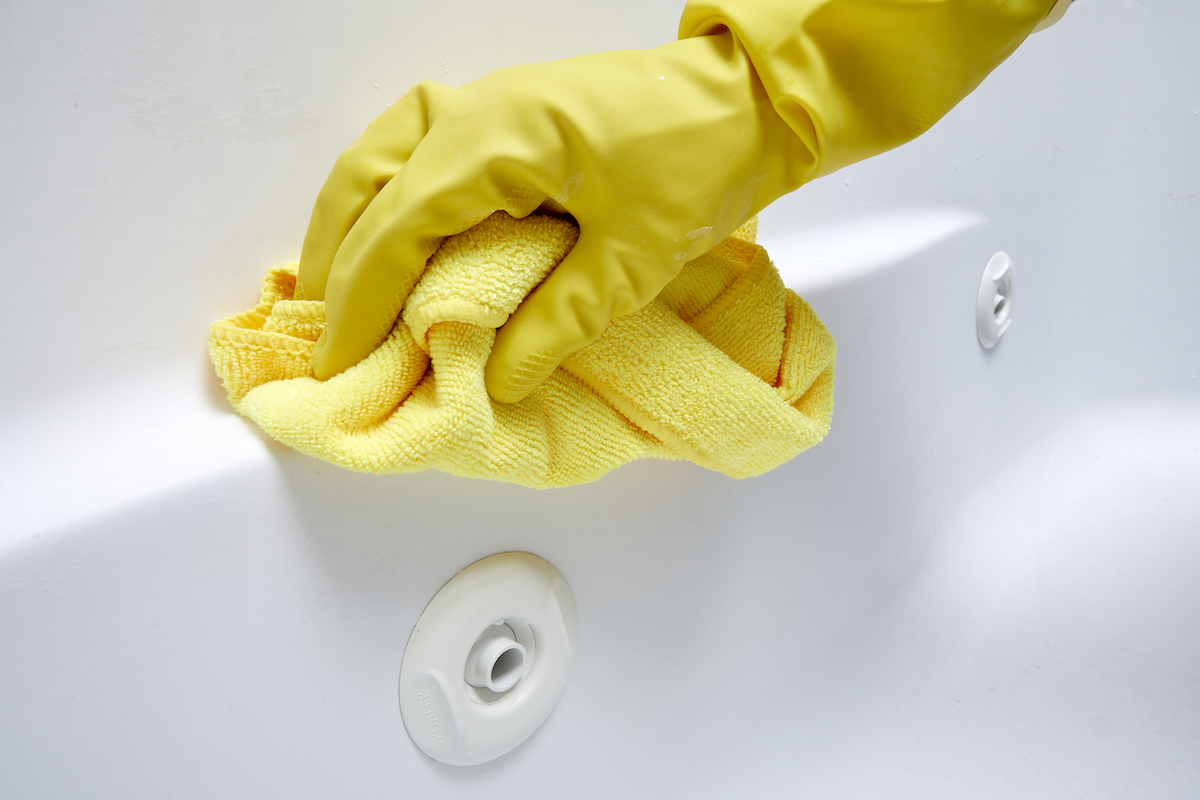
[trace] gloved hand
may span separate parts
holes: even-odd
[[[1035,27],[1034,32],[1040,32],[1050,27],[1060,21],[1067,11],[1073,0],[1056,0],[1055,4],[1045,18]]]
[[[500,330],[485,372],[488,391],[502,403],[523,399],[564,357],[599,337],[612,317],[635,311],[655,297],[689,259],[704,253],[771,201],[809,179],[816,164],[813,155],[776,114],[735,37],[726,33],[674,42],[652,50],[613,52],[500,70],[458,90],[422,82],[373,122],[361,139],[342,154],[319,195],[302,252],[299,277],[302,297],[325,300],[327,328],[313,360],[317,378],[331,377],[365,357],[386,336],[429,257],[444,236],[462,232],[500,208],[519,218],[543,205],[572,214],[581,229],[576,247]]]
[[[441,238],[468,229],[498,209],[522,217],[542,206],[572,214],[581,228],[577,246],[500,329],[485,374],[488,391],[499,402],[521,400],[569,354],[596,339],[613,317],[633,312],[652,300],[688,259],[699,256],[776,198],[810,179],[908,141],[932,125],[1007,57],[1056,4],[1051,0],[691,0],[684,12],[679,41],[651,50],[614,52],[499,70],[457,91],[431,82],[420,84],[372,123],[362,137],[342,154],[318,196],[302,252],[297,296],[325,300],[327,327],[314,355],[314,372],[323,380],[358,362],[384,339]]]

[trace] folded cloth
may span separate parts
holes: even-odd
[[[736,478],[754,476],[775,468],[822,439],[830,427],[835,342],[805,301],[784,287],[779,275],[746,226],[705,255],[690,262],[656,300],[638,312],[616,319],[597,341],[569,357],[527,399],[511,405],[493,402],[484,388],[484,369],[497,329],[575,244],[578,230],[568,220],[536,215],[519,220],[499,211],[475,227],[442,242],[387,339],[361,363],[322,383],[312,376],[312,352],[325,323],[322,301],[294,300],[297,264],[274,268],[266,276],[258,306],[211,325],[209,354],[235,408],[275,439],[302,452],[359,472],[392,473],[437,469],[458,475],[506,481],[539,488],[568,486],[595,480],[619,465],[640,458],[685,459]]]

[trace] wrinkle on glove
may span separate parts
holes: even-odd
[[[745,50],[775,110],[814,157],[810,180],[911,141],[938,121],[972,91],[1052,14],[1066,11],[1056,0],[688,0],[677,31],[680,39],[731,30]]]
[[[484,385],[484,369],[499,326],[574,246],[578,233],[572,223],[546,215],[517,219],[499,211],[470,230],[443,241],[386,340],[362,362],[323,382],[312,376],[312,352],[325,324],[322,301],[295,300],[296,264],[269,271],[258,306],[210,326],[210,355],[234,408],[282,444],[346,468],[371,473],[415,472],[427,469],[542,488],[583,484],[637,458],[685,459],[738,479],[765,473],[821,440],[831,425],[834,340],[806,303],[785,287],[762,247],[732,236],[705,255],[690,262],[656,300],[635,313],[615,319],[600,339],[564,360],[543,384],[517,404],[491,401]]]

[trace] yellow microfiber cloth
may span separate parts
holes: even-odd
[[[835,342],[805,301],[785,287],[763,249],[753,243],[753,222],[705,255],[690,262],[657,299],[636,313],[617,318],[598,340],[568,358],[525,400],[509,405],[493,402],[484,388],[484,369],[497,329],[575,244],[578,229],[567,220],[537,215],[518,220],[499,211],[470,230],[442,242],[387,339],[361,363],[322,383],[312,376],[312,350],[324,326],[323,302],[293,299],[298,268],[293,263],[268,272],[258,306],[210,326],[210,355],[234,408],[284,445],[350,469],[375,473],[413,472],[432,468],[458,475],[501,480],[538,488],[567,486],[595,480],[619,465],[643,457],[685,459],[736,478],[755,476],[776,467],[822,439],[830,427]]]

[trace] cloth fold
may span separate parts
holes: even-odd
[[[739,479],[772,470],[822,439],[830,427],[835,342],[806,302],[787,289],[751,231],[743,228],[705,255],[690,262],[656,300],[638,312],[616,319],[597,341],[568,358],[526,400],[508,406],[490,400],[482,374],[498,327],[574,246],[578,230],[568,221],[538,214],[519,220],[499,211],[478,225],[441,243],[386,341],[359,364],[322,383],[312,376],[312,351],[324,327],[323,302],[294,299],[297,266],[293,263],[269,271],[257,307],[212,324],[209,353],[234,408],[275,439],[302,452],[359,472],[392,473],[437,469],[457,475],[500,480],[538,488],[569,486],[595,480],[614,468],[637,458],[685,459]]]

